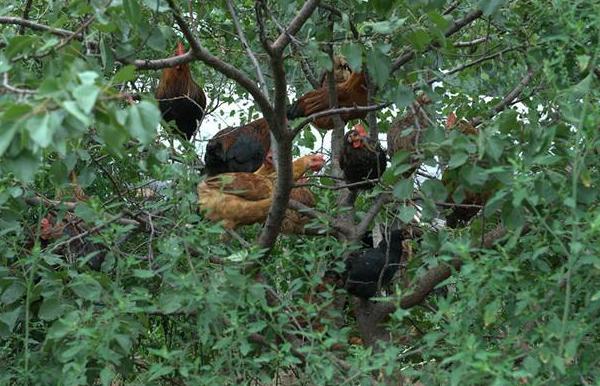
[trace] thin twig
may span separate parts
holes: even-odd
[[[26,27],[35,30],[47,32],[57,36],[68,37],[72,36],[74,33],[68,30],[58,28],[54,28],[46,25],[30,21],[22,18],[14,17],[6,17],[2,16],[0,19],[0,24],[11,25],[18,25],[22,27]],[[84,35],[80,34],[75,38],[82,39]]]

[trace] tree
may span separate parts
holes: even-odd
[[[341,384],[489,384],[592,384],[598,380],[598,258],[597,146],[600,121],[597,53],[600,4],[594,2],[497,1],[411,1],[407,0],[274,2],[149,0],[45,2],[27,0],[24,5],[4,4],[0,18],[0,159],[0,288],[1,380],[8,384]],[[243,240],[226,245],[219,240],[223,229],[198,213],[195,187],[202,178],[196,148],[168,144],[172,135],[160,127],[160,113],[152,93],[161,68],[189,62],[209,99],[209,112],[217,111],[219,103],[249,97],[255,105],[244,117],[260,112],[269,122],[278,165],[276,194],[266,224],[243,228]],[[344,129],[338,117],[332,136],[332,172],[308,184],[319,191],[317,208],[308,211],[316,237],[278,235],[286,208],[307,209],[289,199],[292,157],[298,145],[315,146],[308,126],[313,118],[356,110],[368,111],[370,136],[391,132],[408,116],[408,127],[400,126],[402,135],[412,135],[412,147],[396,153],[375,190],[354,195],[334,176]],[[332,285],[322,286],[324,272],[343,270],[343,257],[374,224],[406,229],[405,264],[385,297],[359,301]],[[333,80],[328,84],[331,109],[301,120],[286,123],[286,109],[291,99],[315,87],[320,69],[330,70],[334,53],[343,53],[353,70],[368,73],[369,106],[337,108]],[[440,221],[463,208],[475,216],[451,229]],[[140,190],[152,180],[162,181],[160,199],[147,200]],[[183,56],[169,57],[177,39],[185,41],[189,51]],[[63,224],[58,238],[49,235],[48,223]],[[432,101],[421,111],[414,99],[424,94]],[[444,125],[453,112],[458,121],[452,129]]]

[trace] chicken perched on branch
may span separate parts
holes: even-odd
[[[467,225],[470,220],[479,213],[481,209],[486,203],[493,193],[493,187],[488,185],[475,189],[468,189],[460,186],[460,168],[456,169],[446,169],[442,175],[442,181],[449,195],[448,202],[453,203],[456,196],[461,197],[457,201],[458,206],[453,206],[446,218],[446,223],[449,228],[456,228],[462,226]],[[446,129],[457,129],[462,133],[466,135],[478,135],[478,129],[465,119],[458,120],[456,115],[453,111],[447,118],[446,125]]]
[[[206,107],[206,97],[203,91],[200,87],[192,78],[189,65],[186,63],[163,69],[162,73],[155,96],[159,103],[159,107],[165,121],[170,121],[175,120],[178,134],[189,140],[193,137],[198,127],[198,122],[201,122],[204,116]],[[182,43],[178,41],[178,44],[175,55],[181,55],[185,54],[185,49]]]
[[[343,107],[366,106],[368,102],[367,94],[366,77],[364,73],[359,73],[353,72],[346,81],[338,84],[336,88],[338,107]],[[295,119],[301,117],[306,117],[312,114],[330,109],[328,87],[322,87],[316,90],[311,91],[299,98],[290,105],[287,112],[288,119]],[[332,115],[314,119],[313,123],[317,128],[327,130],[333,129],[334,125]],[[345,123],[353,119],[364,119],[368,113],[355,111],[347,113],[340,114],[341,119]]]
[[[305,234],[304,227],[309,220],[309,218],[295,210],[287,209],[285,215],[281,228],[281,232],[287,234]],[[290,200],[295,200],[311,208],[315,206],[315,198],[312,192],[306,187],[298,187],[292,189],[290,192]],[[255,174],[266,176],[274,175],[275,171],[272,155],[270,151],[265,158],[265,161],[259,170],[256,171]],[[308,180],[305,178],[300,178],[297,182],[302,183]]]
[[[204,159],[208,177],[223,173],[236,172],[254,172],[260,167],[264,160],[266,155],[270,149],[270,139],[269,126],[265,118],[261,118],[243,126],[226,128],[216,133],[207,145]]]
[[[393,277],[400,267],[403,250],[403,241],[404,237],[401,230],[393,230],[389,236],[388,240],[384,239],[378,244],[377,248],[369,248],[354,252],[349,255],[346,260],[346,267],[343,277],[346,290],[351,294],[363,299],[368,299],[376,295],[379,290],[389,284]]]
[[[234,229],[240,226],[264,222],[268,214],[276,184],[276,176],[274,172],[267,176],[258,174],[238,172],[239,173],[226,173],[208,178],[199,184],[197,189],[200,209],[206,211],[208,219],[212,221],[222,221],[225,229]],[[303,156],[293,163],[293,179],[297,182],[308,170],[319,171],[323,166],[325,161],[321,154]]]
[[[335,81],[337,83],[341,83],[345,81],[349,78],[352,73],[352,71],[345,57],[337,54],[334,58],[334,62],[333,65]],[[320,81],[321,87],[326,88],[328,87],[328,71],[324,71],[321,76]]]
[[[345,134],[344,141],[340,157],[340,166],[343,172],[346,183],[351,184],[373,179],[377,179],[381,177],[386,169],[387,156],[385,152],[381,147],[378,141],[371,140],[363,125],[359,124]],[[356,190],[374,187],[374,183],[366,184],[348,187],[351,190]]]
[[[393,123],[387,134],[387,140],[388,152],[391,157],[399,151],[403,151],[410,154],[410,161],[413,166],[404,176],[408,176],[416,170],[420,161],[417,152],[425,130],[431,124],[424,107],[433,101],[425,94],[417,95],[416,102],[413,102],[408,111],[402,118]]]

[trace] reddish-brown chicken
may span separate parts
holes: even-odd
[[[352,73],[347,80],[337,85],[336,90],[338,103],[338,107],[367,106],[367,93],[366,78],[365,73],[360,73]],[[330,109],[328,87],[322,87],[322,88],[309,92],[298,99],[289,106],[287,113],[288,119],[295,119],[301,117],[306,117],[318,112]],[[328,130],[334,127],[333,120],[331,116],[314,119],[313,123],[317,128]],[[351,112],[349,113],[340,114],[341,120],[345,123],[353,119],[365,119],[367,112]]]
[[[234,229],[240,226],[265,222],[272,200],[272,195],[275,189],[276,177],[274,172],[267,176],[253,173],[237,173],[227,173],[208,178],[199,184],[197,189],[200,209],[206,212],[207,218],[213,221],[222,221],[225,229]],[[302,157],[295,161],[293,165],[293,177],[295,182],[301,178],[307,170],[317,171],[321,169],[324,164],[324,159],[321,153]]]
[[[170,121],[175,120],[178,134],[189,140],[193,137],[205,113],[206,103],[206,97],[203,91],[200,87],[192,78],[188,63],[169,68],[165,68],[162,73],[155,96],[159,103],[159,107],[165,121]],[[178,41],[178,45],[175,54],[181,55],[185,54],[185,49],[182,43]]]
[[[229,127],[222,130],[215,134],[212,139],[208,142],[204,159],[206,171],[208,176],[212,176],[223,173],[236,172],[254,172],[261,166],[270,148],[270,141],[269,126],[265,118],[261,118],[246,125],[235,127]]]
[[[281,233],[292,234],[304,234],[304,227],[309,220],[310,219],[295,210],[287,209],[281,228]],[[290,200],[295,200],[309,207],[315,207],[315,198],[312,192],[306,187],[298,187],[292,189],[290,192]],[[268,176],[273,175],[275,171],[271,152],[268,153],[262,166],[254,173],[259,175]],[[302,183],[307,180],[304,178],[300,178],[297,182]]]
[[[334,58],[334,75],[336,83],[341,83],[345,81],[349,78],[352,73],[352,71],[345,57],[337,54]],[[321,76],[320,81],[321,87],[326,88],[328,87],[328,72],[324,71]]]

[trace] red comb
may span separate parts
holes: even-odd
[[[363,125],[362,124],[358,124],[353,127],[354,131],[355,129],[359,134],[359,135],[364,137],[368,136],[368,135]]]
[[[184,55],[186,52],[185,48],[182,42],[180,41],[178,41],[177,45],[176,52],[175,52],[177,56]]]

